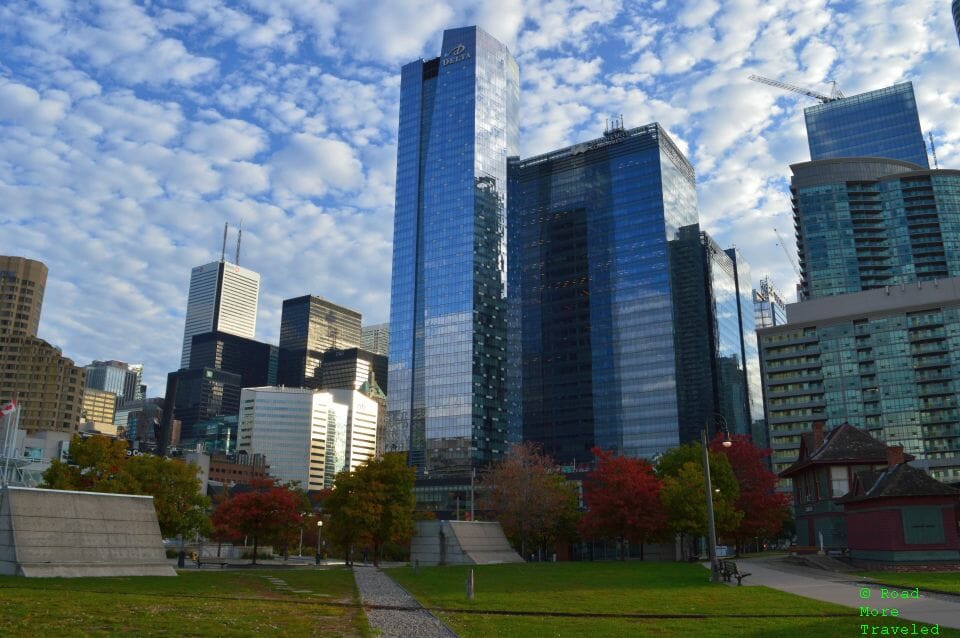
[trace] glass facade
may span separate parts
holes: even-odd
[[[285,386],[318,388],[320,384],[320,375],[319,371],[324,353],[330,349],[359,347],[361,340],[361,313],[333,303],[320,297],[308,295],[296,298],[284,300],[281,319],[277,383]]]
[[[958,41],[960,41],[960,0],[953,0],[952,5],[952,13],[956,31],[958,37]]]
[[[786,305],[780,294],[774,287],[769,278],[764,278],[760,283],[759,287],[753,291],[753,296],[755,323],[755,328],[764,328],[787,323],[786,310]]]
[[[441,57],[409,63],[402,68],[390,328],[388,423],[384,450],[408,450],[410,463],[421,471],[482,466],[500,457],[507,439],[504,390],[506,339],[506,253],[507,157],[518,154],[519,75],[517,65],[506,47],[475,26],[444,31]]]
[[[889,87],[831,101],[806,108],[804,112],[811,160],[851,157],[878,157],[904,160],[929,169],[926,146],[921,129],[912,83],[906,82]]]
[[[683,441],[699,439],[700,430],[720,413],[734,432],[749,432],[751,408],[744,358],[755,353],[748,267],[734,251],[725,252],[698,229],[694,170],[658,124],[628,130],[613,128],[604,137],[526,160],[511,160],[509,234],[510,339],[508,381],[511,431],[540,444],[561,464],[589,458],[593,445],[630,456],[651,457]]]
[[[272,345],[221,332],[211,332],[192,336],[190,368],[213,368],[237,374],[241,377],[241,387],[272,385],[277,384],[278,348]]]
[[[802,274],[801,291],[804,298],[809,299],[960,275],[960,170],[920,170],[916,165],[890,160],[844,159],[794,164],[791,186]]]
[[[900,305],[910,308],[855,314],[843,320],[825,318],[819,322],[788,325],[760,331],[760,342],[765,368],[765,386],[774,471],[782,471],[797,459],[801,433],[812,431],[814,421],[825,421],[828,429],[846,422],[867,429],[874,437],[890,445],[902,445],[935,478],[949,482],[960,480],[960,407],[957,403],[960,381],[960,301],[921,308],[909,302]]]

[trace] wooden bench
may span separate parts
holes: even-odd
[[[723,560],[721,563],[721,572],[725,582],[731,582],[731,576],[737,579],[738,586],[742,586],[742,579],[752,574],[750,573],[744,573],[740,572],[736,563],[731,560]]]

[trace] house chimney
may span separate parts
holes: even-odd
[[[824,429],[825,421],[817,421],[813,423],[814,443],[814,449],[819,448],[823,444],[824,438]]]
[[[886,448],[887,464],[889,468],[904,462],[904,448],[901,444],[897,446],[889,446]]]

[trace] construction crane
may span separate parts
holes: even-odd
[[[932,132],[928,132],[928,136],[929,138],[932,156],[934,161],[934,165],[935,169],[939,169],[939,165],[936,153],[936,150],[933,137]]]
[[[798,278],[802,279],[802,275],[800,270],[797,264],[794,260],[787,249],[784,241],[782,236],[778,230],[774,227],[774,231],[785,254],[789,262],[793,268]]]
[[[838,100],[845,97],[838,87],[836,81],[832,81],[832,90],[830,96],[776,80],[752,74],[748,77],[751,80],[778,88],[790,91],[814,98],[818,100],[822,103],[826,103]]]

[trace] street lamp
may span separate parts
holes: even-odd
[[[321,551],[322,543],[321,545],[322,531],[323,521],[318,519],[317,523],[318,535],[315,563],[319,565],[322,555]]]
[[[710,473],[707,431],[705,427],[701,432],[702,457],[705,479],[705,495],[707,508],[708,544],[708,549],[711,568],[711,582],[720,582],[720,572],[717,558],[715,520],[713,502],[713,492]],[[722,444],[725,448],[732,445],[726,425],[725,419],[719,414],[714,414],[715,418],[722,420],[724,424],[725,439]]]

